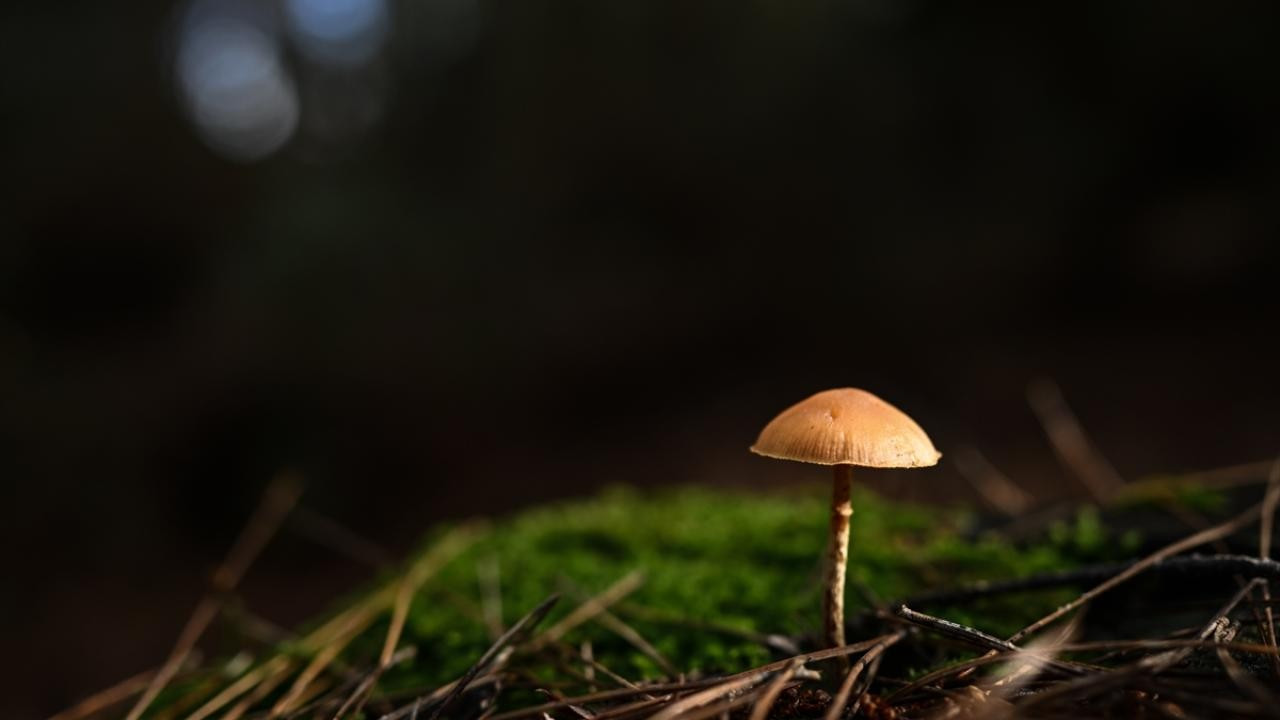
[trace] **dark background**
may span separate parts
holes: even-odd
[[[5,199],[0,221],[0,519],[3,523],[6,717],[39,716],[161,661],[216,564],[275,472],[292,466],[308,479],[304,504],[398,555],[434,520],[501,511],[614,483],[780,484],[819,472],[747,455],[754,434],[776,411],[818,389],[851,384],[876,391],[918,418],[944,453],[970,443],[1042,498],[1075,492],[1025,402],[1029,380],[1052,377],[1123,477],[1260,460],[1278,450],[1276,237],[1280,220],[1280,6],[1266,3],[1014,3],[981,7],[884,0],[842,3],[411,0],[336,2],[350,13],[383,6],[385,14],[354,50],[332,35],[311,51],[282,4],[221,2],[7,4],[0,30]],[[269,79],[287,89],[296,124],[276,136],[203,127],[180,63],[192,31],[247,26],[280,55]],[[369,568],[306,540],[315,530],[291,524],[245,580],[247,602],[274,622],[295,623],[369,575]],[[935,471],[877,477],[879,486],[919,499],[957,500],[963,482],[946,460]],[[252,115],[268,102],[232,84],[208,102]]]

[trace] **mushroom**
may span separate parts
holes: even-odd
[[[766,457],[833,466],[834,482],[830,535],[825,572],[824,620],[826,641],[833,647],[844,645],[844,593],[849,534],[849,519],[852,514],[850,491],[853,466],[880,468],[908,468],[934,466],[941,456],[919,425],[903,412],[868,391],[852,388],[842,388],[820,392],[788,408],[766,425],[750,451]]]

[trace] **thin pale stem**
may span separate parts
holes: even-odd
[[[829,646],[836,647],[845,645],[844,620],[844,597],[849,538],[850,517],[852,513],[850,496],[852,476],[852,465],[835,465],[834,470],[830,541],[828,549],[824,606],[825,637]]]

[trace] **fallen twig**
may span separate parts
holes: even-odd
[[[762,682],[775,673],[786,672],[785,668],[781,671],[757,671],[747,675],[734,676],[709,688],[694,693],[670,704],[661,711],[653,715],[651,720],[672,720],[690,709],[703,705],[711,701],[739,692]]]
[[[539,635],[530,645],[530,649],[536,650],[557,641],[571,630],[597,616],[615,603],[641,586],[644,581],[644,575],[638,569],[629,573],[599,594],[586,600],[568,615]]]
[[[1089,440],[1078,420],[1067,404],[1058,385],[1049,379],[1041,379],[1031,384],[1028,389],[1028,401],[1039,419],[1052,446],[1062,463],[1067,466],[1097,502],[1104,502],[1124,484],[1117,472]]]
[[[884,639],[884,635],[867,640],[835,648],[800,654],[734,675],[717,678],[709,678],[680,682],[643,685],[633,688],[620,688],[514,710],[494,715],[488,720],[517,720],[564,708],[570,703],[582,705],[625,699],[648,693],[657,695],[663,693],[696,690],[735,679],[739,679],[759,673],[772,673],[780,671],[796,661],[806,664],[833,659],[865,651]],[[397,720],[388,716],[380,720]]]
[[[798,661],[793,661],[774,677],[761,693],[752,710],[749,720],[766,720],[778,696],[782,691],[787,683],[804,664]]]
[[[1093,565],[1009,580],[976,583],[960,588],[920,594],[907,598],[902,604],[918,606],[962,603],[967,601],[1006,594],[1101,582],[1129,569],[1141,561]],[[1168,575],[1183,574],[1198,580],[1239,575],[1247,577],[1262,577],[1280,581],[1280,561],[1241,555],[1208,555],[1192,554],[1164,558],[1148,566],[1147,572]]]
[[[48,720],[80,720],[118,703],[122,702],[129,697],[146,689],[157,671],[149,670],[131,677],[111,687],[101,691],[81,701],[72,707],[53,716]]]
[[[1033,503],[1032,496],[994,466],[975,448],[966,445],[961,447],[954,454],[955,464],[960,473],[991,508],[1009,517],[1020,517]]]
[[[1012,635],[1009,640],[1015,643],[1146,570],[1165,559],[1222,537],[1227,537],[1257,520],[1261,508],[1261,504],[1251,507],[1239,515],[1216,526],[1201,531],[1168,545],[1138,561],[1117,574]]]
[[[497,657],[498,653],[508,646],[518,643],[522,637],[539,623],[559,600],[559,595],[553,594],[528,613],[503,634],[457,682],[452,691],[436,706],[428,717],[428,720],[436,720],[444,710],[448,708],[456,698],[464,692],[472,680]]]
[[[834,699],[825,716],[824,720],[838,720],[848,702],[855,682],[869,663],[879,657],[884,651],[904,638],[906,633],[901,630],[885,637],[865,653],[854,663],[845,677]]]
[[[1171,649],[1142,659],[1126,667],[1109,673],[1085,677],[1060,684],[1031,698],[1022,706],[1024,710],[1050,703],[1058,699],[1083,693],[1096,693],[1126,685],[1137,675],[1158,675],[1182,661],[1194,650],[1194,645]],[[1260,580],[1255,579],[1236,592],[1205,624],[1196,636],[1196,640],[1203,642],[1211,640],[1232,612]]]
[[[976,629],[948,620],[939,618],[915,611],[904,605],[899,605],[893,610],[896,616],[914,624],[927,628],[945,636],[993,652],[1024,652],[1024,649],[1011,642],[1003,640]],[[1041,658],[1036,664],[1050,667],[1064,674],[1077,676],[1086,674],[1093,669],[1074,664]]]
[[[1264,496],[1259,533],[1259,558],[1264,561],[1269,560],[1273,536],[1273,528],[1277,506],[1280,502],[1280,457],[1273,465],[1269,474],[1267,488]],[[1277,647],[1277,638],[1273,611],[1269,604],[1270,598],[1270,583],[1264,582],[1261,589],[1262,599],[1265,605],[1263,612],[1266,622],[1260,627],[1263,640],[1272,646]],[[1271,661],[1273,672],[1280,678],[1280,657],[1272,656]]]
[[[295,504],[301,493],[301,481],[291,473],[284,473],[271,482],[264,494],[262,501],[222,563],[213,573],[210,590],[197,605],[164,664],[151,678],[146,690],[127,716],[125,720],[138,720],[177,672],[207,628],[217,616],[225,600],[226,594],[236,587],[245,573]]]

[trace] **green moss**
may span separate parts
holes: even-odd
[[[417,660],[386,677],[383,689],[445,681],[463,672],[490,643],[479,616],[481,603],[477,566],[496,561],[500,568],[503,615],[509,625],[552,592],[566,596],[542,627],[549,627],[589,595],[600,592],[633,570],[642,570],[646,582],[614,610],[677,667],[685,671],[731,671],[767,661],[770,653],[748,634],[776,633],[794,637],[812,635],[820,626],[820,576],[828,519],[828,498],[823,488],[769,495],[687,488],[648,493],[616,488],[591,499],[553,504],[495,521],[493,529],[424,586],[412,606],[403,642],[418,646]],[[848,599],[850,616],[867,607],[863,594],[887,600],[979,580],[1017,577],[1109,558],[1123,551],[1126,543],[1110,536],[1090,507],[1052,531],[1047,541],[1033,546],[1014,546],[994,534],[972,537],[968,512],[892,503],[867,492],[856,492],[854,501]],[[998,634],[1008,634],[1065,599],[1056,593],[1041,593],[946,609],[949,617]],[[564,638],[572,643],[591,640],[597,657],[610,668],[633,679],[663,674],[653,661],[597,623],[586,623]],[[375,655],[386,624],[367,633],[351,653]]]
[[[509,626],[553,592],[565,596],[539,628],[548,629],[582,603],[635,571],[643,573],[644,583],[610,609],[681,672],[732,672],[772,660],[764,635],[780,635],[811,648],[820,624],[820,580],[829,519],[829,488],[815,486],[767,494],[692,487],[654,491],[615,488],[592,498],[550,504],[490,521],[485,529],[440,526],[430,532],[421,552],[407,559],[405,569],[339,602],[332,617],[320,619],[293,642],[269,649],[249,640],[239,662],[221,659],[175,681],[156,702],[150,717],[175,717],[208,700],[251,665],[259,666],[274,654],[308,659],[364,608],[386,608],[403,580],[447,557],[414,597],[399,646],[414,645],[417,656],[385,673],[377,685],[380,696],[438,686],[461,675],[492,643],[483,618],[482,569],[499,567],[503,624]],[[864,490],[855,490],[847,605],[855,639],[880,630],[858,621],[872,605],[985,580],[1009,579],[1133,555],[1141,539],[1133,529],[1113,533],[1095,508],[1086,507],[1056,524],[1036,542],[1014,544],[996,532],[978,530],[980,520],[967,511],[890,502]],[[1065,589],[993,597],[952,607],[927,606],[923,609],[1003,637],[1069,599],[1078,591]],[[586,622],[563,637],[571,647],[590,640],[597,658],[609,668],[635,681],[667,675],[662,665],[598,622]],[[388,617],[367,628],[336,658],[332,669],[357,671],[374,667],[388,632]],[[511,663],[538,678],[539,687],[557,688],[577,671],[558,666],[549,655]],[[963,653],[941,643],[935,652],[911,660],[922,674]],[[542,697],[515,686],[504,693],[504,703],[538,702]],[[293,683],[292,678],[257,703],[268,707]]]

